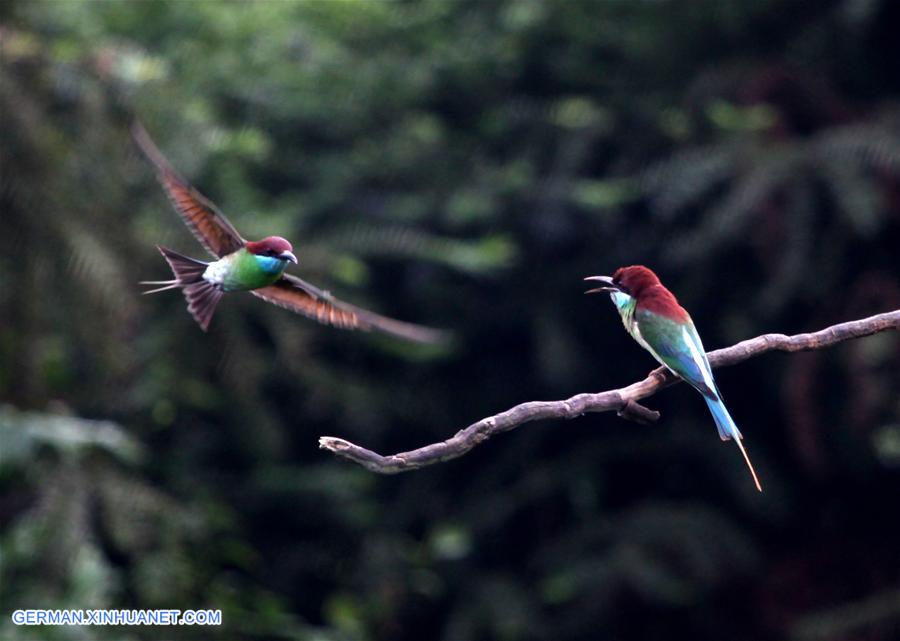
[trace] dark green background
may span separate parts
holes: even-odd
[[[316,449],[318,435],[340,436],[385,453],[416,448],[521,402],[621,387],[643,377],[655,364],[626,334],[608,301],[583,296],[583,277],[639,262],[652,266],[690,311],[709,349],[767,332],[799,332],[900,307],[900,8],[890,0],[698,2],[59,2],[17,0],[0,5],[0,631],[3,639],[256,639],[363,640],[711,639],[884,640],[900,638],[900,399],[900,340],[890,332],[820,352],[763,356],[716,374],[766,489],[758,495],[733,444],[721,444],[700,396],[682,385],[647,401],[664,419],[646,427],[605,414],[529,425],[496,438],[457,461],[394,477],[380,477]],[[208,334],[201,333],[174,292],[141,298],[138,280],[168,277],[156,243],[202,258],[203,252],[174,214],[127,134],[137,114],[178,169],[218,203],[248,238],[280,233],[294,241],[301,275],[349,300],[399,318],[449,328],[456,341],[444,350],[325,328],[242,294],[225,298]],[[222,628],[19,628],[8,617],[15,608],[222,608]]]

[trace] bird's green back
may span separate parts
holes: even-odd
[[[709,363],[699,335],[690,317],[683,321],[678,321],[644,309],[636,308],[634,314],[634,325],[648,349],[662,364],[707,396],[718,397]]]
[[[256,289],[270,285],[282,277],[286,265],[285,261],[263,256],[257,256],[243,248],[223,258],[219,261],[227,264],[223,285],[226,291],[251,290]]]

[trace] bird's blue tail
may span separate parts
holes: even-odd
[[[742,435],[730,415],[726,407],[720,398],[711,398],[704,395],[704,398],[714,418],[721,440],[727,440],[734,439],[739,448],[750,471],[757,488],[761,493],[762,489],[755,471],[747,453],[742,443]]]
[[[718,398],[713,399],[705,395],[703,396],[711,412],[716,424],[720,437],[723,441],[733,439],[741,439],[742,436],[723,402]]]

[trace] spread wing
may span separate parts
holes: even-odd
[[[337,300],[328,293],[294,276],[286,274],[274,284],[262,288],[251,290],[252,294],[266,301],[313,319],[323,324],[346,329],[375,330],[407,340],[424,343],[438,343],[446,338],[444,332],[418,325],[397,321]]]
[[[710,366],[699,336],[691,320],[681,323],[638,308],[634,315],[641,336],[656,359],[707,397],[718,399],[719,397]]]
[[[246,242],[232,225],[211,201],[204,197],[174,170],[156,146],[141,124],[136,120],[132,128],[133,137],[145,155],[157,168],[159,180],[173,206],[198,240],[205,248],[217,257],[223,257],[243,247]]]

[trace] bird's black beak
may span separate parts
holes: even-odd
[[[279,254],[278,258],[282,260],[289,261],[295,264],[298,264],[298,261],[295,255],[290,251],[285,251]]]
[[[613,283],[613,279],[608,276],[590,276],[583,279],[586,281],[596,281],[602,284],[602,286],[592,289],[586,291],[585,294],[589,294],[619,291],[619,288]]]

